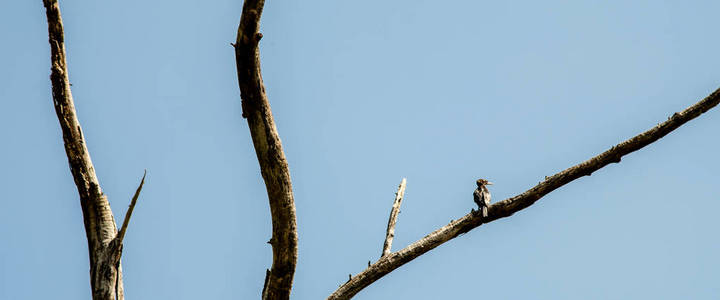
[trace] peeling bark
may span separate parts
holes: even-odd
[[[260,62],[258,45],[262,35],[259,31],[259,24],[264,4],[264,0],[245,0],[238,29],[236,43],[234,44],[239,85],[241,92],[242,114],[247,120],[261,171],[266,187],[272,218],[272,237],[269,242],[273,250],[273,264],[266,276],[262,297],[264,299],[289,299],[297,260],[297,235],[295,206],[289,169],[265,91],[260,68]]]
[[[630,139],[623,142],[588,160],[549,177],[532,188],[523,193],[496,203],[489,207],[488,217],[484,218],[479,214],[472,212],[438,229],[403,249],[383,257],[379,260],[341,286],[326,299],[349,299],[377,280],[408,262],[444,243],[485,223],[510,216],[516,212],[528,207],[550,192],[583,176],[588,176],[611,163],[619,163],[623,156],[638,150],[658,140],[687,122],[699,116],[717,105],[720,101],[720,88],[704,99],[682,111],[673,114],[664,122]]]

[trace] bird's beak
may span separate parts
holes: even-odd
[[[488,182],[485,184],[489,185],[493,185],[493,183],[492,182]]]

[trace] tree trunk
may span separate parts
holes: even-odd
[[[80,199],[88,245],[90,264],[90,278],[93,300],[99,300],[124,299],[121,267],[122,239],[133,207],[144,181],[144,177],[134,197],[125,219],[122,230],[119,235],[108,200],[102,191],[85,142],[80,124],[77,118],[69,82],[64,41],[64,32],[62,20],[57,0],[44,0],[48,25],[49,40],[51,51],[51,77],[53,102],[63,135],[64,145],[70,168]]]

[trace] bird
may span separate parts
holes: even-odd
[[[490,205],[491,195],[486,185],[492,185],[493,183],[485,179],[479,179],[476,181],[477,187],[473,194],[474,201],[478,206],[478,208],[481,213],[482,217],[488,217],[488,206]]]

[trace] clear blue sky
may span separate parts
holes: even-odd
[[[497,183],[491,189],[495,202],[522,192],[542,179],[653,126],[720,87],[720,43],[717,19],[719,1],[388,1],[268,1],[263,17],[261,47],[264,79],[291,169],[298,215],[299,259],[293,292],[294,299],[322,299],[379,256],[393,194],[402,177],[408,177],[408,187],[396,233],[396,250],[471,210],[474,180],[482,176]],[[61,1],[73,94],[97,172],[117,219],[121,218],[145,168],[149,175],[126,238],[123,262],[127,299],[256,299],[271,261],[269,208],[246,122],[242,117],[232,48],[242,1]],[[528,209],[463,235],[393,272],[359,294],[356,299],[720,299],[719,179],[720,113],[717,108],[637,153],[552,193]],[[88,255],[80,208],[51,101],[46,21],[41,0],[14,0],[0,2],[0,99],[4,113],[0,121],[0,299],[90,299]]]

